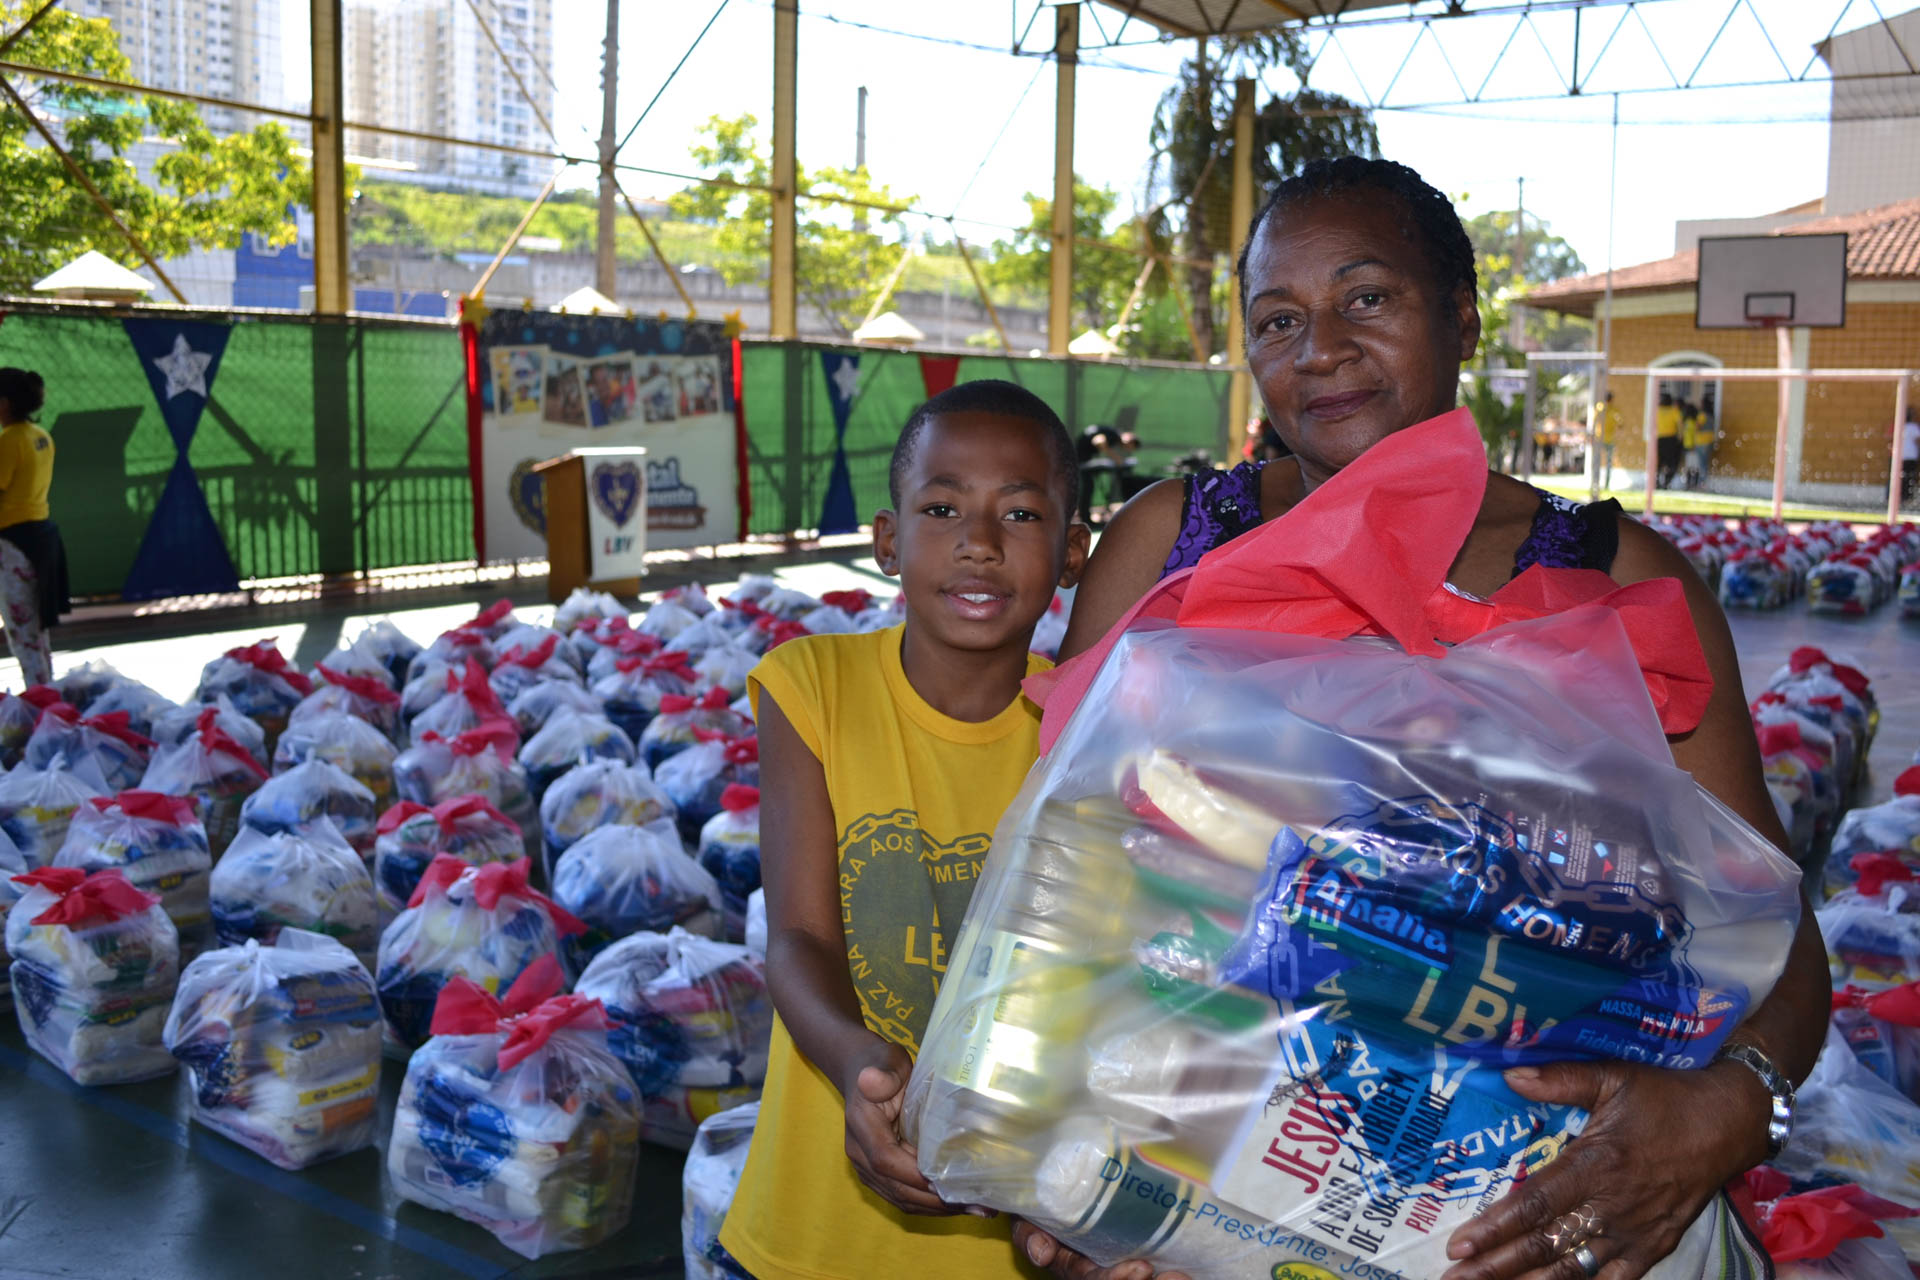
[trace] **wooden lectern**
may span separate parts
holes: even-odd
[[[549,600],[560,603],[577,588],[589,587],[623,597],[638,596],[646,523],[644,449],[636,447],[581,448],[535,464],[532,470],[544,480]],[[620,547],[595,547],[596,534],[606,541],[609,529],[619,532]]]

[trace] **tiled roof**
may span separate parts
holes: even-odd
[[[1818,218],[1770,233],[1778,235],[1798,235],[1848,232],[1848,279],[1853,280],[1920,279],[1920,198],[1853,213]],[[1665,259],[1618,268],[1614,272],[1614,294],[1648,293],[1693,287],[1698,279],[1698,251],[1688,251]],[[1572,314],[1591,315],[1606,288],[1606,273],[1600,272],[1558,280],[1528,294],[1527,304]]]

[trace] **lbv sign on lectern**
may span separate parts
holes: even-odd
[[[533,471],[544,480],[550,601],[560,602],[577,587],[587,586],[622,596],[637,596],[645,569],[647,514],[646,449],[638,447],[581,447],[534,465]]]

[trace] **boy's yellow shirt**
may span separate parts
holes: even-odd
[[[0,429],[0,529],[15,524],[48,519],[51,515],[48,501],[55,451],[53,441],[46,431],[31,422],[17,422]]]
[[[808,637],[788,642],[766,656],[748,679],[756,712],[770,694],[823,768],[838,834],[841,898],[849,968],[868,1027],[917,1054],[947,957],[990,847],[992,832],[1037,757],[1038,709],[1020,696],[992,720],[974,723],[951,719],[924,702],[908,682],[900,658],[902,627],[875,633]],[[798,1053],[782,1023],[775,1022],[767,1082],[745,1171],[721,1232],[721,1244],[759,1280],[867,1280],[888,1275],[933,1280],[1036,1274],[1016,1252],[1006,1218],[908,1216],[865,1188],[845,1154],[844,1104],[838,1089]],[[1047,669],[1049,662],[1035,655],[1027,674]]]

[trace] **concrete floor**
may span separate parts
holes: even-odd
[[[285,1173],[187,1121],[183,1078],[115,1088],[81,1089],[26,1049],[11,1015],[0,1018],[0,1280],[33,1276],[307,1280],[520,1276],[643,1277],[681,1274],[679,1155],[644,1146],[632,1223],[620,1236],[595,1249],[528,1263],[470,1224],[396,1200],[385,1183],[382,1154],[401,1071],[384,1072],[380,1146],[298,1173]],[[189,696],[204,661],[224,648],[273,634],[304,667],[374,618],[387,617],[424,642],[502,592],[497,586],[369,602],[274,606],[247,614],[98,619],[62,634],[56,669],[101,658],[175,699]],[[1798,644],[1816,644],[1851,656],[1874,680],[1884,717],[1859,803],[1887,798],[1893,778],[1920,750],[1920,622],[1902,622],[1889,607],[1866,619],[1813,617],[1801,605],[1772,613],[1736,615],[1732,621],[1749,696]],[[748,568],[816,593],[843,587],[891,588],[856,546],[751,564]],[[740,573],[738,561],[691,565],[648,581],[652,590],[691,576],[719,585]],[[537,620],[545,616],[543,582],[506,583],[521,612]],[[17,666],[0,661],[0,686],[18,687]]]

